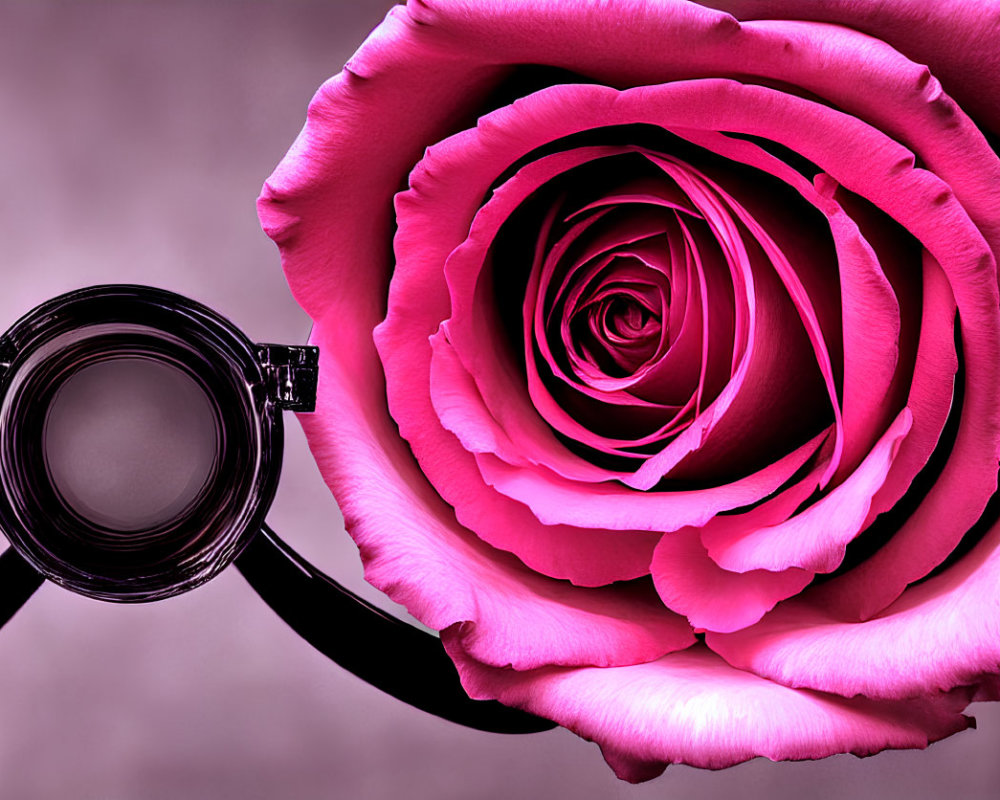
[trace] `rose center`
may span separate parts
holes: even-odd
[[[661,316],[626,294],[621,294],[600,303],[595,317],[599,317],[601,327],[609,341],[622,345],[628,345],[638,341],[643,342],[658,334]]]
[[[579,354],[597,363],[605,374],[622,377],[633,373],[654,356],[658,349],[664,332],[662,328],[662,312],[653,297],[643,295],[639,287],[623,287],[610,290],[584,304],[573,317],[571,324],[574,334],[573,339]]]

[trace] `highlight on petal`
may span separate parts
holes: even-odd
[[[536,517],[544,523],[574,525],[584,528],[598,526],[614,530],[674,531],[687,525],[702,526],[718,513],[754,504],[780,488],[814,455],[828,434],[823,432],[768,467],[731,483],[709,488],[660,492],[637,492],[631,488],[611,483],[596,484],[583,488],[541,468],[513,467],[488,454],[478,454],[476,460],[484,480],[502,494],[530,506]]]
[[[973,694],[968,688],[898,702],[845,697],[806,690],[795,690],[732,667],[703,647],[694,647],[648,663],[607,669],[549,667],[524,672],[483,666],[468,656],[449,629],[443,633],[443,642],[459,670],[466,691],[476,699],[492,698],[546,717],[599,744],[610,765],[621,778],[635,783],[656,777],[671,762],[719,770],[761,755],[773,760],[815,759],[846,751],[864,757],[888,748],[920,748],[969,727],[971,720],[961,714]]]

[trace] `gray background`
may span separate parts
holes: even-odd
[[[614,779],[595,747],[562,730],[519,739],[478,733],[444,723],[389,699],[332,665],[289,631],[232,569],[191,594],[145,607],[101,604],[46,585],[0,634],[0,797],[154,800],[158,798],[489,798],[573,796],[579,798],[728,797],[994,798],[1000,778],[1000,714],[990,706],[977,708],[981,728],[919,752],[779,765],[760,760],[716,774],[675,766],[653,783],[633,788]],[[275,248],[259,230],[253,205],[260,186],[301,127],[308,99],[322,80],[336,71],[389,5],[385,0],[308,2],[0,2],[0,331],[36,304],[62,291],[97,282],[146,282],[191,295],[229,316],[256,340],[302,342],[309,325],[285,289]],[[379,596],[362,582],[357,557],[293,420],[289,419],[286,471],[270,522],[301,551],[367,597]]]

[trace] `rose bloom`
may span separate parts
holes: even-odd
[[[799,759],[923,746],[968,727],[967,704],[1000,696],[1000,528],[995,524],[1000,411],[1000,329],[996,261],[1000,248],[1000,5],[993,0],[717,0],[415,0],[393,9],[342,71],[318,90],[299,138],[265,186],[258,208],[266,232],[278,243],[292,291],[313,319],[322,357],[319,409],[301,421],[374,584],[440,634],[469,694],[532,711],[598,743],[617,775],[630,781],[649,780],[674,761],[716,769],[752,758]]]

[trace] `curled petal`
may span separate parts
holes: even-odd
[[[695,630],[709,630],[726,633],[752,625],[779,602],[800,592],[815,577],[812,572],[795,568],[782,571],[752,570],[740,573],[724,570],[711,559],[696,530],[687,529],[661,537],[653,555],[651,572],[657,592],[667,607],[686,616]]]
[[[808,508],[785,521],[769,527],[703,534],[703,539],[714,562],[725,569],[740,572],[760,569],[778,571],[796,567],[814,572],[830,572],[837,568],[843,559],[847,544],[860,533],[875,494],[882,485],[902,442],[910,429],[912,417],[908,409],[904,409],[856,471],[842,483]]]
[[[720,512],[756,503],[782,486],[814,455],[829,433],[823,432],[779,460],[757,472],[728,484],[703,489],[665,492],[638,492],[626,486],[610,483],[581,487],[543,468],[513,467],[488,454],[477,454],[477,463],[485,481],[504,495],[528,505],[539,520],[549,525],[564,524],[586,528],[597,526],[615,530],[674,531],[687,525],[700,526]]]
[[[925,255],[923,274],[923,312],[914,373],[907,402],[913,416],[912,430],[902,444],[884,484],[874,498],[864,528],[903,499],[937,447],[953,404],[953,391],[958,363],[954,343],[955,307],[953,295],[938,265],[929,255]],[[905,552],[910,546],[921,547],[917,537],[930,532],[925,529],[913,528],[897,532],[892,539],[854,568],[810,592],[810,600],[846,619],[857,620],[869,617],[888,604],[908,577]]]
[[[442,426],[455,433],[465,451],[455,446],[458,442],[438,441],[436,453],[425,453],[425,469],[431,469],[439,491],[454,507],[459,521],[491,545],[516,554],[528,566],[550,577],[565,579],[582,586],[599,586],[647,575],[652,552],[659,538],[657,534],[644,531],[609,530],[596,527],[579,528],[562,525],[543,525],[524,505],[500,495],[484,484],[469,453],[483,452],[506,453],[513,448],[478,397],[475,384],[440,331],[431,340],[433,348],[430,393]]]
[[[901,598],[872,619],[862,622],[842,622],[822,607],[796,599],[783,604],[756,625],[733,634],[708,634],[708,645],[733,664],[793,687],[810,687],[846,695],[861,693],[869,697],[902,698],[931,694],[960,685],[977,685],[983,677],[1000,672],[1000,597],[996,588],[1000,579],[1000,526],[995,526],[970,554],[942,574],[908,590]]]

